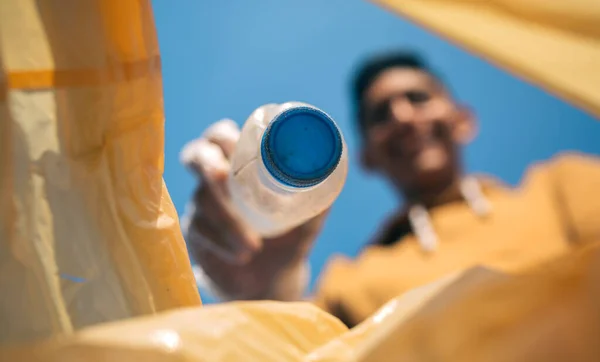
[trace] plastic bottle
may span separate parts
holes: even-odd
[[[346,178],[348,166],[346,146],[341,132],[331,117],[316,107],[301,102],[291,102],[282,104],[270,104],[260,107],[251,114],[242,129],[231,160],[231,173],[229,179],[229,188],[232,199],[243,220],[264,237],[277,236],[303,223],[328,208],[338,196],[342,189]]]

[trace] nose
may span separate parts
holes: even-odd
[[[413,105],[404,97],[397,97],[392,99],[389,105],[390,109],[390,115],[393,121],[406,125],[413,122],[415,115],[415,111]]]

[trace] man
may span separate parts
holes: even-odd
[[[390,299],[412,288],[435,280],[451,272],[479,264],[514,272],[562,254],[573,246],[600,238],[600,200],[597,189],[600,185],[600,161],[581,155],[564,155],[528,171],[524,181],[518,189],[510,189],[491,179],[463,175],[461,147],[475,136],[476,122],[468,107],[457,102],[442,81],[418,55],[406,51],[371,59],[359,70],[354,83],[354,98],[357,108],[357,119],[362,139],[362,163],[365,169],[385,177],[406,202],[404,207],[385,223],[380,233],[355,261],[339,258],[331,261],[323,272],[313,301],[351,326],[360,322]],[[186,225],[191,253],[203,270],[202,274],[223,299],[262,299],[295,300],[301,297],[307,282],[307,256],[328,212],[281,236],[271,239],[262,239],[239,222],[227,196],[226,180],[228,169],[227,157],[235,145],[236,130],[233,122],[223,121],[210,128],[201,139],[194,141],[182,154],[184,161],[201,175],[202,182],[194,198],[195,209]]]

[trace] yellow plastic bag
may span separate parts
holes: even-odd
[[[598,89],[600,80],[600,1],[592,0],[371,0],[432,31],[514,74],[523,78],[600,117],[600,93]]]
[[[600,312],[597,307],[600,302],[600,244],[596,244],[519,276],[509,276],[483,268],[474,268],[448,276],[428,285],[416,289],[391,301],[366,321],[349,331],[340,321],[307,303],[260,302],[237,302],[199,308],[190,308],[87,328],[68,338],[61,338],[34,345],[0,349],[0,360],[43,362],[98,361],[113,360],[117,361],[196,362],[323,362],[345,361],[364,362],[410,361],[415,362],[446,361],[495,362],[594,362],[600,360]]]
[[[110,361],[144,361],[269,362],[301,361],[307,353],[344,332],[346,328],[339,320],[308,303],[256,302],[241,302],[186,309],[89,328],[82,331],[69,338],[57,340],[22,349],[0,351],[0,360],[9,360],[49,362]]]
[[[199,305],[200,301],[176,214],[162,179],[164,125],[159,50],[149,1],[95,0],[2,0],[0,4],[0,231],[0,344],[66,333],[94,324],[146,314],[177,307]]]
[[[380,328],[379,335],[365,341],[355,352],[356,360],[367,362],[397,361],[396,356],[401,356],[404,360],[418,362],[422,361],[541,362],[592,362],[600,360],[600,308],[600,243],[596,243],[519,276],[504,278],[492,278],[456,293],[452,285],[443,290],[417,310],[409,319],[396,323],[393,317],[388,318],[388,324]]]
[[[291,361],[516,361],[599,361],[597,342],[600,338],[600,246],[590,247],[519,277],[504,276],[484,269],[467,270],[400,296],[350,332],[337,319],[307,303],[243,302],[201,308],[174,209],[162,180],[163,118],[160,71],[154,27],[148,1],[96,0],[66,0],[62,1],[0,0],[0,197],[0,345],[0,361],[42,362],[69,361]],[[49,335],[46,341],[29,342]]]

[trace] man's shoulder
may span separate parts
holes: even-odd
[[[547,159],[535,163],[526,170],[523,181],[525,185],[538,182],[535,181],[547,180],[558,181],[575,177],[578,177],[589,170],[600,169],[600,159],[598,156],[577,151],[562,151]]]
[[[597,164],[600,162],[600,158],[596,155],[591,154],[578,151],[561,151],[549,158],[534,163],[531,169],[553,169],[565,167],[570,167],[574,165],[587,164]]]
[[[600,158],[596,155],[589,154],[581,152],[562,152],[557,155],[553,157],[549,163],[559,170],[563,169],[567,169],[587,167],[596,167],[600,166]]]

